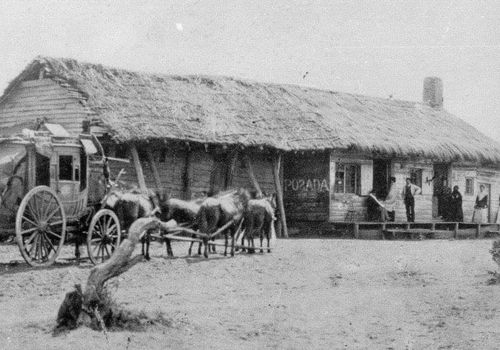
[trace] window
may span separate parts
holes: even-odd
[[[358,164],[351,164],[337,163],[336,168],[335,180],[334,193],[349,193],[360,194],[361,190],[361,166]]]
[[[67,180],[72,181],[73,179],[73,156],[71,155],[60,155],[59,158],[59,179],[62,180]]]
[[[119,144],[115,146],[115,157],[125,159],[129,158],[128,157],[128,147],[125,145]]]
[[[411,181],[411,183],[416,185],[422,188],[422,173],[423,173],[422,169],[410,169],[410,175],[409,177]]]
[[[465,181],[465,195],[473,195],[474,193],[474,179],[472,178],[466,178]]]
[[[159,158],[159,162],[164,163],[166,162],[167,158],[167,152],[166,148],[162,148],[160,154]]]

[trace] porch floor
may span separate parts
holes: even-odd
[[[334,231],[344,236],[360,239],[378,239],[417,238],[422,239],[426,238],[449,239],[483,238],[500,235],[500,224],[494,223],[476,223],[454,222],[368,222],[361,221],[357,222],[347,222],[330,222]]]

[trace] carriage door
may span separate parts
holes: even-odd
[[[51,166],[51,188],[55,190],[58,196],[63,203],[64,208],[67,215],[71,216],[77,213],[77,206],[79,198],[81,169],[79,149],[61,149],[54,153]]]

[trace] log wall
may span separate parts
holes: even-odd
[[[462,195],[463,201],[464,222],[471,222],[474,210],[475,201],[476,197],[479,192],[479,184],[482,183],[489,184],[491,189],[490,198],[490,222],[496,222],[497,220],[499,210],[500,182],[500,171],[496,170],[477,167],[469,165],[464,165],[460,164],[453,167],[452,170],[451,187],[455,186],[459,186],[459,190]],[[473,193],[466,193],[466,179],[473,179]]]
[[[216,187],[223,191],[225,172],[230,166],[221,168],[220,156],[202,149],[190,150],[185,148],[171,147],[168,144],[164,146],[150,146],[154,157],[163,187],[174,198],[192,199],[206,196],[210,191],[214,176],[217,183]],[[272,164],[265,154],[251,154],[252,166],[259,185],[263,191],[269,194],[275,192]],[[252,184],[244,163],[241,158],[236,164],[231,188],[243,187],[252,190]],[[138,184],[136,171],[132,162],[128,164],[114,161],[109,164],[114,176],[123,168],[126,172],[121,179],[132,184]],[[138,147],[142,167],[147,187],[155,191],[156,186],[153,172],[147,158],[143,156],[145,150],[144,147]],[[189,154],[191,164],[190,175],[186,180],[187,162]],[[111,155],[116,154],[111,150]],[[185,188],[187,183],[190,188]]]
[[[396,221],[406,221],[406,211],[404,201],[402,197],[402,190],[406,183],[406,178],[410,177],[410,173],[411,169],[422,169],[422,194],[415,196],[415,221],[433,221],[433,185],[431,182],[427,183],[425,181],[428,177],[430,180],[433,176],[433,163],[429,160],[395,160],[392,164],[391,174],[396,177],[396,184],[399,196],[396,211]]]
[[[283,193],[285,210],[287,216],[287,220],[327,221],[329,216],[329,155],[326,153],[308,154],[300,155],[288,155],[285,157],[284,168]]]
[[[47,122],[52,123],[60,124],[69,132],[74,135],[80,133],[82,129],[82,122],[88,115],[87,111],[82,103],[82,97],[78,92],[69,90],[60,86],[55,82],[49,79],[43,79],[23,82],[9,94],[0,106],[0,128],[7,130],[21,131],[16,129],[16,126],[28,123],[35,123],[38,118],[45,118]]]

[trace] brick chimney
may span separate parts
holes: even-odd
[[[423,94],[423,102],[430,105],[432,107],[438,109],[443,109],[443,83],[441,79],[437,77],[427,77],[424,79]]]

